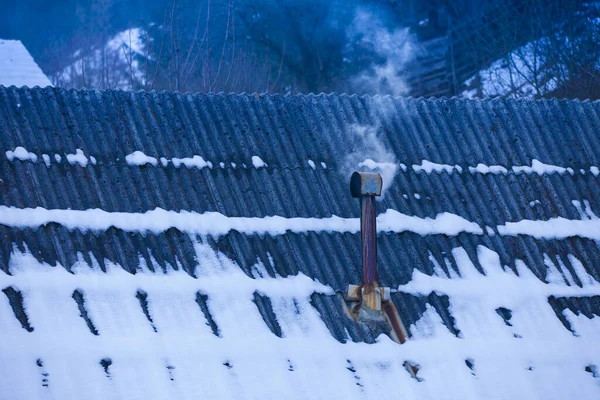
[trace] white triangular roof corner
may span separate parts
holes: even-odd
[[[43,87],[52,86],[51,82],[34,60],[21,41],[0,39],[0,85],[9,86],[14,85],[19,87],[24,86],[32,87],[37,86]]]

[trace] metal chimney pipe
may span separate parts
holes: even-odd
[[[401,344],[407,340],[408,336],[405,328],[391,299],[391,291],[389,287],[379,287],[379,278],[377,266],[377,252],[376,243],[377,237],[375,203],[375,197],[381,195],[383,182],[380,174],[372,172],[354,172],[351,177],[350,184],[351,196],[360,199],[361,209],[361,236],[363,279],[363,286],[350,284],[344,299],[349,314],[358,322],[368,327],[376,336],[380,333],[388,334],[392,339]],[[416,378],[417,367],[406,362],[406,369]]]
[[[375,197],[381,195],[382,185],[382,179],[380,174],[372,172],[353,172],[350,183],[351,191],[351,195],[356,198],[360,198],[361,210],[361,239],[362,255],[363,277],[363,286],[370,287],[378,284],[379,277],[377,266],[377,254],[376,241],[377,237],[376,222]]]
[[[363,276],[363,281],[364,285],[371,285],[379,281],[377,265],[376,226],[375,201],[374,196],[361,196],[361,233]]]

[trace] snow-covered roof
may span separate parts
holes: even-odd
[[[600,394],[598,363],[600,359],[600,202],[599,102],[427,99],[326,95],[310,96],[208,95],[143,92],[0,88],[0,349],[0,386],[4,397],[12,399],[201,398],[335,398],[478,399],[483,398],[596,399]],[[342,295],[350,284],[361,283],[358,201],[349,195],[349,173],[356,168],[380,170],[386,183],[383,199],[378,202],[378,260],[381,284],[392,288],[391,299],[408,331],[409,341],[400,345],[349,318]],[[421,365],[415,380],[403,366],[405,361]]]
[[[0,85],[9,86],[14,85],[19,87],[24,86],[32,87],[37,86],[44,87],[51,86],[51,82],[36,63],[21,41],[0,39]]]

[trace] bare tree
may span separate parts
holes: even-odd
[[[203,5],[183,0],[171,0],[165,9],[162,24],[148,32],[145,42],[148,53],[146,88],[166,89],[180,91],[218,92],[223,91],[249,92],[282,91],[285,72],[285,44],[283,51],[275,57],[270,53],[261,50],[246,32],[245,39],[240,42],[237,30],[240,7],[232,0],[218,6],[212,5],[209,0]]]
[[[96,0],[91,5],[89,12],[78,11],[80,29],[68,43],[62,45],[60,54],[56,55],[57,63],[51,76],[53,83],[57,86],[80,88],[80,87],[108,89],[112,88],[127,89],[136,89],[142,87],[143,74],[140,70],[144,56],[140,47],[140,35],[144,32],[140,29],[130,29],[116,33],[111,25],[111,8],[114,0]]]
[[[510,12],[506,15],[499,11],[495,13],[497,29],[489,29],[485,34],[472,38],[471,49],[473,56],[479,58],[480,65],[488,65],[479,74],[479,78],[470,80],[470,88],[478,90],[481,96],[539,97],[564,96],[597,98],[600,94],[599,66],[600,54],[600,26],[597,22],[600,12],[596,3],[560,0],[550,2],[542,0],[530,0],[518,3],[518,8],[513,8],[497,3],[498,9],[507,8]],[[490,59],[495,54],[495,62]]]

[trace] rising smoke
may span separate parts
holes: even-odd
[[[362,56],[367,61],[362,69],[352,76],[350,81],[352,89],[358,93],[404,95],[409,93],[409,86],[406,81],[406,73],[408,65],[414,60],[417,45],[415,37],[407,27],[391,29],[384,24],[383,20],[370,11],[357,9],[354,19],[347,31],[348,42],[346,46],[346,53],[354,53],[353,60],[360,60]]]
[[[382,195],[379,199],[383,199],[387,190],[391,185],[398,170],[398,166],[396,158],[392,152],[388,150],[383,142],[378,136],[379,126],[373,126],[354,124],[349,126],[348,133],[353,144],[353,151],[345,157],[341,171],[348,180],[354,171],[371,171],[378,172],[382,175],[383,183]]]
[[[350,26],[346,31],[348,42],[345,50],[348,56],[347,62],[356,64],[357,68],[350,78],[350,86],[354,92],[381,95],[405,95],[409,93],[409,86],[406,80],[406,74],[409,64],[413,61],[417,43],[415,38],[408,28],[388,28],[387,25],[394,26],[394,24],[387,24],[375,12],[358,9]],[[349,141],[354,144],[352,152],[345,157],[342,172],[347,179],[353,171],[374,171],[382,174],[383,186],[382,199],[391,185],[398,170],[406,167],[399,163],[393,152],[388,149],[379,135],[382,131],[381,121],[392,117],[395,111],[391,103],[382,97],[374,97],[369,99],[372,108],[379,116],[376,123],[369,125],[352,124],[348,129]]]

